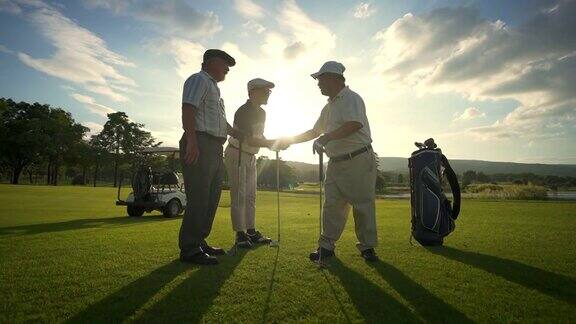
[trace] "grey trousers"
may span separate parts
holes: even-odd
[[[209,236],[220,199],[222,182],[224,174],[223,155],[223,143],[226,140],[201,133],[197,133],[197,139],[199,151],[199,156],[197,162],[191,165],[186,165],[182,161],[184,181],[187,203],[179,234],[179,246],[182,255],[192,255],[201,251],[201,247],[207,244],[205,239]],[[180,156],[184,157],[186,148],[186,139],[184,135],[180,141]]]

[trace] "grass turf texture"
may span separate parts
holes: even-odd
[[[114,206],[115,189],[109,188],[56,187],[0,185],[0,322],[39,321],[105,322],[139,321],[275,322],[279,321],[396,322],[504,322],[517,321],[576,322],[576,202],[492,201],[465,200],[455,233],[448,237],[444,248],[427,249],[409,244],[409,204],[407,200],[377,200],[377,211],[380,246],[376,249],[382,261],[372,265],[364,262],[356,251],[352,216],[338,245],[337,256],[324,271],[308,261],[307,254],[315,248],[318,228],[318,196],[282,194],[282,241],[279,249],[264,246],[233,256],[220,257],[221,264],[215,267],[198,267],[178,262],[177,234],[182,218],[166,219],[156,213],[133,219],[126,217],[124,208]],[[230,248],[233,240],[229,216],[229,193],[224,191],[209,243]],[[276,237],[275,192],[259,192],[257,206],[257,225],[264,233]]]

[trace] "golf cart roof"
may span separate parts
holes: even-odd
[[[179,149],[175,147],[149,147],[142,149],[142,153],[145,154],[166,154],[179,153]]]

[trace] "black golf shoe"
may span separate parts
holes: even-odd
[[[371,249],[362,250],[361,255],[366,261],[373,262],[378,261],[379,259],[375,252],[373,248],[369,248]]]
[[[236,235],[236,239],[235,243],[237,247],[248,249],[252,247],[252,243],[250,239],[248,234],[244,232],[237,232]]]
[[[311,253],[310,252],[309,259],[314,262],[323,261],[324,261],[328,258],[329,258],[335,255],[334,251],[320,247],[315,251]]]
[[[259,231],[255,231],[252,233],[247,233],[248,236],[252,244],[268,244],[272,241],[271,238],[263,236]]]
[[[226,253],[224,249],[218,247],[214,247],[210,246],[207,244],[203,244],[201,247],[202,251],[210,256],[225,255]]]
[[[211,256],[204,252],[199,252],[192,255],[185,255],[181,254],[180,257],[180,261],[183,262],[201,265],[217,265],[219,262],[215,257]]]

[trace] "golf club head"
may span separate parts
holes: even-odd
[[[433,138],[431,138],[427,139],[424,143],[424,145],[431,149],[434,149],[438,146],[435,143]]]
[[[328,267],[328,264],[324,261],[319,260],[317,261],[313,262],[317,264],[319,269],[324,269]]]
[[[280,243],[278,241],[274,240],[272,240],[269,244],[270,247],[279,247],[280,245]]]

